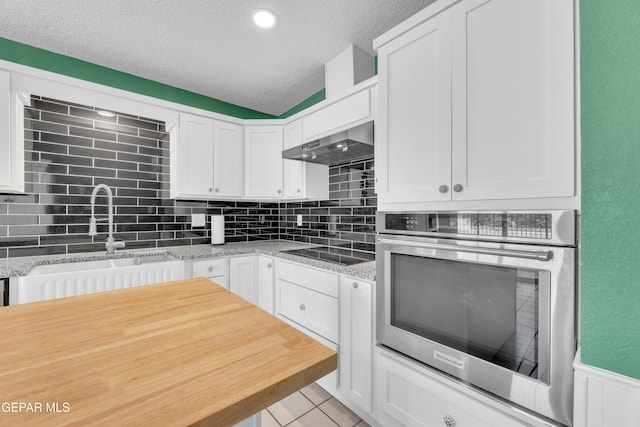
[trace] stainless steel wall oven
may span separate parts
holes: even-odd
[[[572,363],[576,348],[575,327],[576,211],[515,211],[511,212],[378,212],[376,254],[378,286],[376,331],[378,344],[383,345],[529,410],[566,425],[571,425],[573,377]]]

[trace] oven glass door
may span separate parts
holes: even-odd
[[[500,366],[536,380],[548,383],[548,369],[539,369],[547,366],[548,355],[548,307],[550,283],[550,271],[494,263],[483,263],[476,259],[472,261],[406,254],[400,251],[389,254],[390,293],[390,325],[399,329]]]

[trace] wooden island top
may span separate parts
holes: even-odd
[[[337,365],[336,353],[260,309],[204,278],[198,278],[68,298],[4,307],[0,311],[0,425],[56,426],[60,425],[151,426],[228,426],[237,423],[336,369]]]

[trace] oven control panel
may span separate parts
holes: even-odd
[[[426,232],[435,233],[451,233],[456,234],[458,231],[458,215],[453,213],[390,213],[385,216],[385,228],[387,231],[410,232],[408,233],[417,232],[422,233]]]
[[[421,236],[426,236],[511,242],[554,243],[558,244],[575,245],[575,211],[469,211],[449,212],[445,211],[427,212],[377,212],[376,225],[376,232],[381,233]]]

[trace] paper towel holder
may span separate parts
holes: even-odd
[[[225,236],[224,215],[211,215],[211,245],[221,245],[225,243]]]

